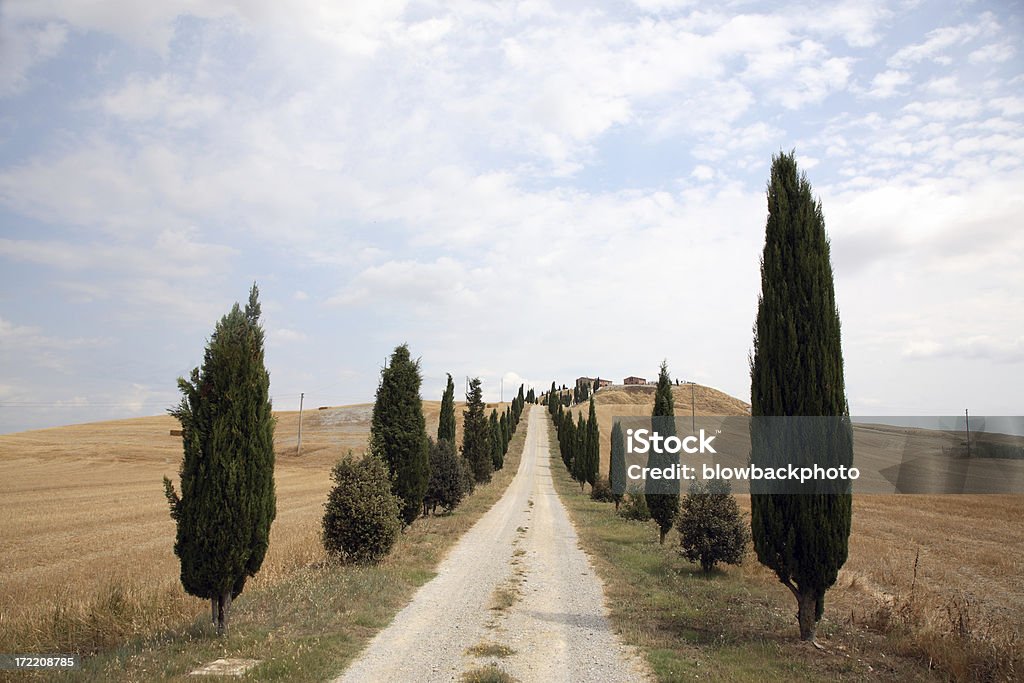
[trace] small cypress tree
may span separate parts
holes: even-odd
[[[765,241],[761,264],[761,285],[751,362],[751,462],[761,465],[776,461],[780,448],[769,444],[760,435],[761,416],[836,416],[837,433],[828,447],[809,453],[797,446],[781,455],[796,464],[810,459],[823,467],[852,466],[852,443],[845,390],[839,315],[835,300],[829,245],[820,202],[815,200],[805,175],[799,174],[794,153],[774,156],[767,190],[768,210]],[[751,494],[751,522],[754,545],[759,561],[773,570],[796,598],[801,639],[812,640],[823,612],[825,591],[833,585],[848,553],[852,501],[848,486],[830,493]]]
[[[548,410],[553,417],[559,404],[560,406],[560,400],[557,391],[555,382],[553,380],[548,395]]]
[[[260,569],[268,547],[271,524],[277,512],[273,473],[275,456],[273,446],[274,424],[269,397],[269,375],[264,365],[263,332],[259,322],[261,312],[257,285],[253,284],[244,313],[237,303],[218,323],[207,345],[202,368],[194,368],[189,379],[178,378],[178,386],[184,397],[178,407],[169,411],[182,425],[183,457],[180,471],[181,497],[166,476],[163,481],[172,519],[177,523],[174,551],[181,564],[181,581],[187,593],[210,600],[213,619],[219,635],[226,633],[232,600],[242,592],[247,579]]]
[[[436,508],[440,505],[445,513],[450,513],[456,508],[467,493],[463,477],[462,469],[453,442],[443,439],[436,442],[430,441],[430,479],[424,501],[424,517],[429,513],[436,513]]]
[[[672,480],[659,480],[651,479],[646,482],[646,501],[652,517],[659,526],[659,542],[663,545],[667,532],[673,527],[679,506],[679,483]],[[665,438],[675,436],[674,405],[672,386],[667,367],[667,362],[663,361],[660,368],[652,417],[653,430]],[[672,465],[677,459],[671,454],[657,453],[652,449],[648,459],[648,466],[662,468]]]
[[[475,491],[476,482],[473,467],[465,457],[459,456],[458,461],[460,472],[460,478],[465,497],[470,495]]]
[[[382,372],[372,416],[369,451],[384,461],[391,472],[393,491],[402,501],[402,519],[405,526],[409,525],[420,515],[430,476],[429,467],[429,450],[420,395],[421,379],[418,360],[412,360],[407,343],[395,348],[388,365]]]
[[[609,473],[609,482],[613,492],[616,509],[618,511],[625,491],[626,483],[625,458],[625,442],[621,424],[617,419],[612,428],[611,439]]]
[[[470,383],[470,388],[467,394],[467,408],[464,412],[463,437],[463,444],[462,448],[463,456],[471,465],[476,483],[490,482],[492,470],[492,464],[489,427],[482,395],[481,383],[479,378],[473,378]]]
[[[456,423],[454,403],[454,391],[455,389],[451,374],[447,374],[447,385],[442,397],[437,438],[438,442],[445,440],[453,444],[455,443],[456,433]]]

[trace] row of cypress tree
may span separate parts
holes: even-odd
[[[524,387],[520,385],[517,395],[501,415],[495,409],[487,416],[479,378],[470,379],[464,416],[462,452],[471,467],[475,482],[482,483],[490,481],[492,473],[503,468],[505,456],[512,438],[516,431],[525,405]],[[442,404],[442,414],[446,411]]]
[[[461,461],[455,454],[456,425],[455,420],[454,383],[450,374],[442,397],[436,442],[427,436],[420,395],[421,379],[418,360],[412,360],[407,344],[396,347],[387,367],[383,369],[373,411],[369,451],[386,462],[391,473],[393,492],[402,500],[401,513],[404,527],[412,524],[419,515],[434,511],[439,505],[449,513],[475,484],[489,481],[492,472],[502,469],[509,444],[516,429],[525,403],[524,386],[520,386],[517,395],[500,416],[496,408],[487,416],[479,377],[470,381],[466,397]]]
[[[581,410],[574,423],[572,411],[565,409],[561,401],[556,400],[549,403],[549,409],[555,426],[561,457],[572,478],[579,483],[583,492],[585,484],[590,484],[593,493],[598,482],[600,435],[593,396],[590,396],[588,415],[585,419]],[[557,393],[551,392],[549,396],[554,397]]]
[[[258,287],[253,285],[244,311],[237,303],[217,324],[207,344],[202,365],[177,382],[184,398],[170,412],[182,426],[183,456],[179,473],[181,493],[166,476],[163,487],[176,528],[175,552],[180,561],[182,585],[188,593],[211,601],[212,619],[219,634],[226,633],[232,601],[243,591],[247,579],[259,571],[268,548],[271,525],[276,515],[273,442],[275,421],[269,396],[269,374],[265,367]],[[335,484],[328,499],[323,525],[324,544],[329,553],[350,562],[379,561],[389,550],[400,528],[439,506],[450,513],[477,481],[489,481],[491,469],[500,469],[526,402],[522,385],[511,405],[499,416],[496,409],[485,419],[479,379],[472,381],[468,395],[462,459],[455,454],[454,386],[450,376],[442,401],[437,441],[427,438],[420,394],[421,380],[419,361],[413,359],[406,343],[397,347],[382,371],[372,415],[368,452],[362,460],[344,459],[331,471]]]

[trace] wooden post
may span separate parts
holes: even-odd
[[[298,430],[297,451],[297,455],[301,455],[301,443],[302,421],[302,417],[304,396],[304,392],[300,394],[300,406],[299,417]]]
[[[968,409],[965,409],[965,421],[967,448],[967,457],[970,458],[970,441],[969,420],[969,416]]]

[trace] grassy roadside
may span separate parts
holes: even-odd
[[[625,642],[641,649],[658,681],[705,679],[723,681],[889,680],[896,681],[939,680],[934,674],[912,660],[897,656],[883,637],[825,619],[819,626],[820,651],[798,640],[792,595],[748,553],[743,565],[714,571],[709,578],[702,575],[699,566],[687,562],[677,551],[678,533],[671,531],[664,546],[659,546],[654,522],[641,523],[618,518],[612,504],[593,502],[569,476],[557,455],[557,442],[550,428],[552,471],[556,490],[569,511],[581,541],[604,584],[612,623]]]
[[[420,519],[401,536],[390,556],[377,567],[340,567],[327,564],[320,559],[267,586],[245,591],[234,604],[229,635],[221,640],[214,635],[205,609],[192,622],[152,637],[131,641],[86,659],[79,670],[53,675],[58,680],[83,681],[106,680],[120,681],[185,680],[191,670],[221,657],[257,659],[263,661],[240,680],[279,681],[322,681],[338,675],[373,635],[387,625],[412,596],[416,589],[434,576],[435,568],[446,552],[503,494],[518,469],[527,432],[525,414],[506,454],[505,465],[486,486],[481,486],[451,515]],[[5,677],[1,672],[0,679],[24,680],[22,673]]]

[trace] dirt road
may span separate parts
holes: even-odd
[[[548,424],[540,407],[533,407],[527,420],[528,431],[519,470],[503,497],[470,529],[440,565],[438,576],[421,588],[388,628],[378,634],[337,682],[458,681],[465,672],[493,664],[523,683],[534,681],[647,681],[642,659],[623,645],[613,633],[604,612],[602,587],[585,554],[578,546],[577,535],[553,487],[549,465]]]

